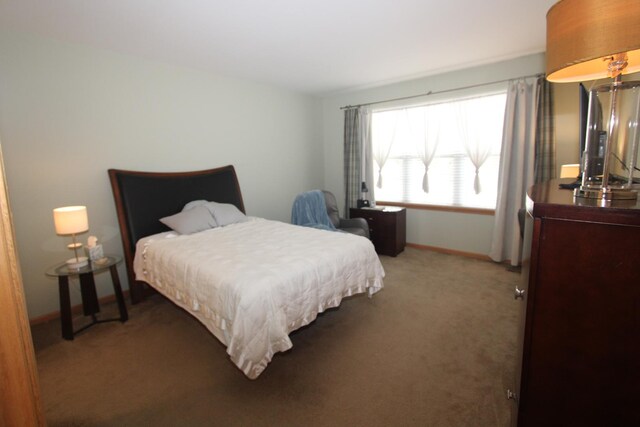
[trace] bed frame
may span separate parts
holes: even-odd
[[[110,169],[108,171],[113,192],[123,246],[131,299],[134,304],[140,302],[144,297],[146,285],[142,282],[136,281],[133,269],[133,260],[137,241],[142,237],[170,230],[158,219],[180,212],[186,203],[195,200],[205,200],[232,204],[245,213],[242,196],[234,167],[230,165],[219,168],[189,172],[146,172]]]

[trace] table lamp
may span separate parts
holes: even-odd
[[[76,234],[85,232],[89,229],[88,225],[87,208],[84,206],[71,206],[53,209],[53,214],[55,227],[57,235],[72,235],[72,243],[66,247],[74,250],[75,257],[66,261],[68,268],[78,269],[88,264],[88,258],[83,256],[78,257],[78,250],[83,244],[76,242]]]
[[[638,125],[640,118],[640,82],[622,82],[622,74],[640,71],[640,0],[561,0],[548,10],[547,17],[546,73],[548,82],[579,82],[609,77],[613,79],[611,83],[597,86],[590,90],[585,148],[582,160],[582,179],[580,187],[575,189],[574,195],[581,198],[600,199],[603,205],[614,200],[635,200],[640,183],[639,155],[638,151],[640,136]]]
[[[369,191],[365,181],[362,181],[361,184],[360,190],[361,194],[361,198],[357,200],[357,208],[367,207],[371,207],[370,201],[366,198]]]

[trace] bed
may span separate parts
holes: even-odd
[[[250,379],[255,379],[263,372],[275,353],[285,351],[292,347],[289,333],[315,320],[318,314],[329,308],[338,306],[344,297],[366,292],[370,297],[383,287],[384,270],[370,240],[352,234],[308,228],[246,215],[238,180],[233,165],[204,171],[155,173],[110,169],[109,174],[114,196],[123,245],[132,301],[136,303],[141,301],[150,287],[193,315],[225,346],[232,362]],[[167,217],[176,218],[195,205],[235,212],[229,220],[190,234],[179,233],[165,224]],[[211,211],[218,220],[218,211]]]

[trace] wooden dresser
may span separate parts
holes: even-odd
[[[378,254],[392,256],[394,257],[404,250],[406,243],[406,209],[398,207],[384,207],[384,209],[366,208],[350,208],[350,218],[363,218],[367,220],[369,227],[371,241],[372,241]]]
[[[516,303],[523,304],[515,383],[507,393],[514,402],[512,424],[520,426],[640,426],[640,274],[640,201],[612,207],[587,206],[584,199],[573,199],[572,191],[558,188],[558,180],[534,186],[528,194],[523,257],[523,283],[515,291]]]

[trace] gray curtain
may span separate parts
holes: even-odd
[[[347,108],[344,112],[344,171],[345,193],[345,211],[344,216],[349,218],[349,208],[356,207],[358,198],[360,198],[360,193],[362,178],[362,160],[361,156],[362,152],[362,145],[360,119],[361,121],[359,108]]]
[[[373,181],[373,166],[371,142],[371,112],[367,107],[346,108],[344,119],[344,171],[345,193],[345,217],[349,218],[349,208],[357,206],[357,199],[366,198],[373,202],[374,198]],[[364,181],[368,189],[368,193],[363,194],[361,190]]]
[[[538,112],[536,126],[535,153],[535,168],[534,179],[535,183],[544,182],[556,177],[556,152],[553,101],[553,88],[552,84],[548,82],[544,76],[538,77],[538,85],[540,89],[538,97],[537,108]]]
[[[524,207],[527,189],[533,184],[537,114],[537,110],[540,87],[540,81],[532,79],[519,79],[510,81],[507,96],[498,187],[498,194],[494,220],[494,226],[491,249],[489,255],[494,261],[500,262],[509,259],[512,266],[520,265],[521,251],[521,242],[518,217],[518,210]]]

